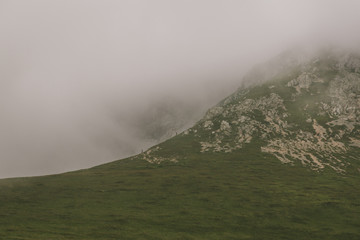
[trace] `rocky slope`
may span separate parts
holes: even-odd
[[[200,144],[199,152],[221,152],[228,153],[240,150],[247,144],[259,144],[259,151],[265,154],[271,154],[283,163],[294,164],[300,163],[314,170],[319,170],[328,167],[338,172],[344,172],[352,160],[356,161],[360,160],[354,151],[360,147],[360,59],[358,55],[332,50],[320,51],[313,55],[288,52],[281,55],[268,63],[256,68],[245,77],[243,86],[230,96],[208,111],[205,117],[192,128],[186,131],[182,135],[190,135]],[[157,158],[154,152],[161,151],[161,145],[144,152],[143,156],[147,161],[159,163],[165,160],[177,161],[175,157],[167,158]]]

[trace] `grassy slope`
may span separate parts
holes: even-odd
[[[360,239],[360,187],[359,162],[354,162],[345,176],[327,169],[319,173],[298,165],[292,166],[281,164],[279,160],[260,151],[260,142],[249,144],[239,151],[227,154],[217,153],[200,153],[199,139],[193,139],[192,135],[180,135],[161,144],[161,151],[154,153],[161,157],[176,157],[181,161],[174,163],[150,164],[137,158],[118,161],[90,169],[65,174],[30,178],[8,179],[0,181],[0,239],[173,239],[330,239],[343,240]],[[311,131],[311,125],[304,122],[308,113],[315,117],[316,111],[311,108],[312,98],[320,99],[316,91],[322,91],[326,85],[319,85],[312,89],[315,95],[307,94],[295,101],[291,101],[291,93],[284,83],[288,81],[289,76],[265,83],[263,87],[253,87],[246,97],[255,98],[267,95],[274,90],[285,99],[285,104],[290,113],[288,121],[296,123],[298,127]],[[351,156],[355,159],[359,159],[360,151],[354,148],[345,158]],[[318,121],[321,125],[328,120],[317,116]],[[308,112],[301,111],[307,104],[311,104]],[[326,72],[325,79],[333,78],[333,74]],[[222,119],[213,119],[215,124],[220,124]],[[205,132],[198,128],[199,134],[204,137]],[[261,116],[254,112],[256,118],[261,120]],[[270,84],[276,86],[273,90],[269,89]]]
[[[184,159],[179,163],[166,163],[155,165],[139,160],[122,160],[90,169],[65,174],[30,178],[8,179],[0,181],[0,239],[238,239],[360,239],[360,205],[359,201],[360,189],[358,174],[340,175],[331,171],[315,172],[303,167],[283,165],[271,156],[261,154],[257,145],[247,145],[244,150],[230,154],[186,154],[198,148],[197,144],[188,136],[178,136],[162,144],[163,148],[168,150],[162,154],[178,153]]]

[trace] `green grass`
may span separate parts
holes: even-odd
[[[187,150],[199,148],[196,144],[192,145],[190,140],[180,136],[171,141],[163,143],[176,148],[184,159],[179,163],[150,164],[141,160],[132,160],[128,159],[99,166],[91,169],[57,175],[31,178],[7,179],[0,181],[0,239],[237,239],[360,239],[359,201],[360,191],[358,174],[342,175],[327,170],[318,173],[301,166],[284,165],[269,155],[263,155],[256,144],[248,144],[244,150],[229,154],[193,154],[181,152],[181,147]]]
[[[200,153],[200,142],[213,140],[214,136],[210,131],[200,127],[204,120],[200,120],[192,129],[190,135],[180,134],[159,145],[160,149],[152,152],[153,156],[164,158],[177,158],[177,163],[166,161],[160,164],[151,164],[143,160],[141,155],[88,169],[63,174],[40,177],[8,179],[0,180],[0,239],[13,240],[35,239],[40,240],[89,239],[193,239],[221,239],[286,240],[291,239],[360,240],[360,149],[352,147],[345,156],[336,156],[351,164],[347,168],[345,174],[340,174],[329,168],[317,172],[303,166],[297,160],[291,165],[283,164],[273,156],[261,152],[260,147],[266,143],[259,138],[259,132],[254,133],[252,143],[244,144],[243,148],[231,153]],[[324,126],[331,118],[327,115],[319,115],[320,109],[316,102],[329,102],[327,90],[329,83],[338,73],[327,66],[333,64],[333,60],[329,59],[315,63],[325,83],[314,83],[310,89],[295,97],[296,89],[287,87],[287,82],[297,77],[303,71],[299,68],[290,69],[261,85],[239,90],[218,105],[228,109],[241,103],[245,98],[256,99],[276,93],[283,99],[286,110],[280,110],[290,114],[284,119],[292,125],[293,130],[301,129],[305,131],[314,132],[311,122],[305,122],[309,117],[316,119],[318,123]],[[213,129],[218,129],[224,119],[230,123],[238,117],[235,111],[226,115],[220,114],[212,118]],[[261,111],[255,109],[246,113],[254,120],[267,124]],[[222,138],[223,143],[234,144],[237,134],[234,130]],[[358,137],[359,127],[357,125],[350,137]],[[342,127],[334,127],[334,133]]]

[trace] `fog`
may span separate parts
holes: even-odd
[[[85,168],[135,154],[185,128],[199,120],[206,110],[240,86],[242,77],[254,64],[264,61],[291,47],[301,44],[320,44],[332,42],[346,46],[358,44],[360,32],[360,1],[303,0],[299,1],[277,0],[112,0],[0,0],[0,178],[49,174]]]

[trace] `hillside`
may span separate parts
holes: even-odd
[[[248,87],[243,87],[211,109],[201,121],[183,134],[192,136],[201,146],[200,152],[216,152],[229,153],[242,148],[247,144],[260,144],[260,152],[272,154],[283,163],[294,164],[298,162],[317,171],[328,167],[338,172],[345,172],[347,167],[356,167],[359,159],[357,152],[360,146],[360,57],[352,54],[327,50],[320,53],[314,57],[300,58],[289,53],[281,55],[265,66],[271,69],[270,73],[263,67],[247,76],[246,82],[259,82]],[[144,157],[150,161],[161,161],[161,159],[152,159],[147,156],[155,150],[151,149]],[[259,77],[259,71],[264,76],[271,76],[269,80]],[[158,151],[161,147],[154,149]],[[275,66],[280,66],[277,70]]]
[[[287,52],[253,70],[245,77],[243,86],[210,110],[195,126],[137,156],[84,170],[57,175],[28,178],[6,179],[0,181],[0,239],[7,239],[327,239],[360,239],[360,203],[360,57],[355,54],[327,50],[305,57],[293,52]]]

